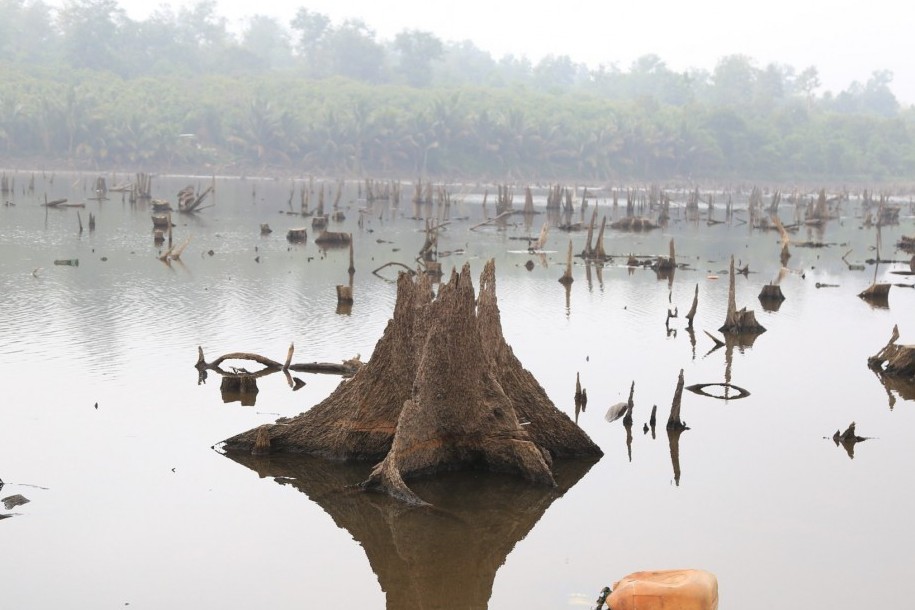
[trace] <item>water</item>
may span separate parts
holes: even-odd
[[[210,607],[415,607],[588,608],[602,587],[635,570],[699,566],[718,574],[723,609],[901,607],[913,561],[914,532],[906,525],[915,505],[909,470],[915,458],[912,391],[885,386],[865,364],[899,323],[902,343],[913,343],[915,289],[892,287],[887,307],[874,307],[855,296],[875,279],[874,266],[851,272],[840,257],[855,263],[874,257],[875,231],[864,227],[854,200],[820,234],[801,229],[791,241],[818,240],[836,245],[824,248],[791,247],[790,273],[780,281],[786,299],[777,312],[764,310],[756,296],[779,270],[777,234],[750,230],[746,224],[689,222],[678,208],[668,228],[640,234],[607,231],[604,249],[619,256],[599,270],[576,263],[569,295],[558,282],[570,238],[580,252],[586,233],[551,230],[545,257],[529,256],[517,237],[538,234],[545,215],[470,231],[483,217],[481,188],[462,187],[439,242],[444,269],[469,263],[477,278],[487,257],[496,258],[497,290],[506,340],[559,408],[572,415],[576,372],[590,399],[578,422],[606,453],[598,463],[560,465],[558,490],[533,488],[510,478],[463,472],[413,484],[440,512],[405,511],[384,497],[347,492],[343,486],[363,479],[369,465],[334,465],[315,460],[249,460],[246,467],[212,448],[235,433],[307,410],[341,381],[334,375],[297,374],[307,385],[293,393],[281,373],[260,378],[254,406],[224,400],[214,372],[200,385],[194,365],[199,345],[209,360],[228,352],[249,351],[282,361],[293,342],[296,362],[338,362],[358,354],[367,361],[393,310],[395,267],[371,272],[391,260],[413,267],[424,237],[407,192],[398,210],[377,202],[360,227],[357,186],[348,184],[341,201],[347,219],[328,228],[354,233],[355,303],[350,313],[337,313],[335,286],[348,282],[349,250],[318,250],[308,219],[286,214],[292,182],[219,179],[213,206],[192,217],[175,215],[174,242],[192,239],[178,262],[159,261],[147,204],[131,204],[113,192],[105,202],[90,201],[95,176],[37,174],[35,193],[23,192],[30,174],[17,174],[10,206],[0,207],[0,357],[4,392],[0,408],[0,497],[20,493],[32,500],[2,521],[1,608]],[[751,270],[736,279],[738,305],[753,309],[766,331],[749,346],[715,347],[703,330],[716,334],[726,313],[727,267],[731,253]],[[675,463],[664,425],[681,367],[688,385],[726,381],[751,391],[745,399],[725,401],[684,392],[681,414],[691,428],[680,435]],[[672,237],[681,263],[672,281],[625,265],[625,254],[665,255]],[[914,230],[911,211],[904,205],[900,225],[881,230],[882,257],[908,259],[891,245]],[[635,412],[630,444],[621,421],[604,421],[606,408],[627,398],[633,380]],[[171,199],[187,183],[207,187],[209,178],[155,178],[153,197]],[[853,421],[867,441],[856,445],[853,460],[830,436]],[[87,203],[83,209],[48,210],[40,205],[45,196]],[[698,284],[699,304],[692,340],[684,318]],[[888,273],[904,265],[880,265],[877,279],[910,284],[912,279]],[[308,225],[306,244],[288,244],[286,230]],[[642,433],[653,404],[658,406],[658,432]],[[78,233],[77,210],[85,227],[94,213],[97,230]],[[597,199],[599,216],[622,213]],[[79,266],[56,266],[54,259],[79,259]],[[782,203],[782,218],[790,222],[794,206]],[[261,237],[259,224],[269,223],[274,233]],[[680,314],[665,327],[667,310]]]

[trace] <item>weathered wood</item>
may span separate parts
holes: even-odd
[[[689,429],[681,419],[681,406],[682,394],[684,386],[684,370],[681,368],[679,375],[668,421],[666,426],[668,430],[682,430]]]
[[[658,228],[659,225],[655,222],[647,218],[627,216],[610,224],[611,228],[616,230],[631,231],[636,232],[652,230]]]
[[[306,228],[293,228],[288,230],[287,235],[287,240],[292,243],[300,243],[306,241],[307,237],[307,232]]]
[[[573,245],[570,239],[568,248],[566,269],[558,281],[567,287],[571,285],[574,280],[572,273],[572,269]]]
[[[503,338],[495,296],[494,262],[487,262],[480,281],[480,295],[475,298],[468,264],[433,295],[428,276],[400,274],[393,316],[369,361],[349,382],[340,385],[328,398],[301,415],[271,429],[271,452],[307,453],[340,459],[382,460],[361,487],[381,491],[412,504],[424,503],[407,485],[404,480],[445,469],[484,465],[489,469],[517,474],[530,481],[552,486],[551,457],[598,457],[601,450],[563,413],[556,408],[530,374],[524,370]],[[257,432],[252,430],[228,439],[222,447],[228,452],[251,453]]]
[[[897,343],[899,336],[898,325],[894,325],[891,337],[887,344],[876,354],[868,358],[868,366],[889,376],[915,380],[915,345],[901,345]]]
[[[338,303],[347,304],[354,304],[353,295],[353,287],[346,285],[337,285],[336,287],[337,299]]]
[[[685,317],[687,318],[688,324],[687,328],[692,329],[693,327],[693,320],[697,312],[699,287],[697,282],[695,287],[694,298],[691,306],[688,312]]]
[[[734,255],[730,259],[729,280],[728,307],[725,323],[719,328],[719,332],[735,334],[748,333],[761,333],[767,330],[756,321],[754,312],[745,308],[737,311],[736,304],[736,293]]]
[[[323,230],[314,240],[315,243],[322,246],[335,245],[344,246],[352,243],[352,234],[344,232],[334,232]]]
[[[768,284],[763,286],[758,297],[759,301],[783,301],[785,298],[778,284]]]

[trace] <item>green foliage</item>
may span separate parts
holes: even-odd
[[[428,32],[404,30],[390,42],[380,41],[373,30],[357,19],[334,24],[327,16],[301,8],[287,28],[269,17],[252,16],[238,38],[229,31],[210,0],[174,12],[165,4],[144,21],[131,21],[113,0],[69,0],[56,15],[40,0],[0,0],[0,69],[6,78],[0,94],[0,153],[6,160],[32,160],[86,167],[118,166],[128,169],[243,172],[270,169],[302,173],[438,176],[443,178],[617,181],[624,179],[758,179],[837,180],[912,179],[915,168],[915,109],[901,108],[891,89],[893,74],[883,70],[839,93],[819,96],[818,70],[771,64],[759,69],[751,58],[735,55],[722,58],[712,73],[700,71],[674,72],[656,55],[642,56],[625,71],[611,65],[592,70],[566,56],[548,56],[533,66],[527,58],[508,55],[497,60],[468,41],[444,43]]]

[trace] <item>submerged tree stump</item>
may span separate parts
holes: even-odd
[[[728,305],[725,323],[719,328],[719,332],[735,334],[744,334],[742,333],[755,334],[765,332],[766,329],[756,321],[754,312],[745,308],[737,310],[736,305],[736,291],[734,258],[732,254],[730,262],[729,275],[729,282]]]
[[[270,428],[270,452],[307,453],[342,460],[381,460],[362,487],[379,490],[412,504],[423,503],[404,482],[408,478],[461,467],[473,467],[516,474],[533,482],[554,485],[550,467],[553,457],[599,457],[602,452],[567,415],[556,408],[530,373],[524,369],[504,340],[495,293],[495,265],[489,260],[481,276],[479,297],[475,300],[468,264],[434,295],[427,275],[400,274],[393,316],[369,360],[349,381],[341,384],[329,397],[303,414]],[[228,453],[253,451],[256,429],[225,440],[223,448]]]
[[[785,298],[778,284],[768,284],[763,286],[758,297],[759,301],[783,301]]]
[[[679,375],[677,384],[668,421],[666,426],[668,430],[678,430],[680,431],[688,429],[685,423],[680,418],[682,396],[684,385],[684,370],[681,368]]]
[[[890,340],[877,354],[868,359],[868,364],[871,368],[876,369],[889,376],[901,378],[915,379],[915,345],[900,345],[896,343],[899,337],[898,325],[895,324]]]
[[[566,286],[570,286],[574,280],[572,273],[572,256],[573,258],[572,247],[573,249],[572,241],[570,240],[568,249],[567,258],[567,263],[566,268],[563,274],[558,281],[562,284]]]

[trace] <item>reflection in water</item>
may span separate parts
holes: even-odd
[[[486,609],[488,605],[496,573],[516,544],[528,534],[550,505],[581,479],[595,462],[564,459],[553,464],[557,488],[531,485],[514,477],[477,472],[454,472],[410,483],[435,508],[409,508],[386,495],[359,491],[353,487],[366,478],[370,467],[365,464],[345,464],[304,456],[265,456],[231,455],[232,459],[254,470],[262,477],[275,477],[278,483],[295,487],[326,511],[338,526],[348,531],[363,548],[382,589],[386,594],[388,610],[439,608]]]
[[[895,407],[897,395],[904,400],[915,401],[915,380],[908,379],[897,376],[887,375],[878,367],[870,367],[873,371],[885,389],[888,397],[888,404],[891,410]]]
[[[252,374],[227,374],[222,377],[220,388],[222,399],[224,403],[229,403],[237,401],[243,406],[254,406],[256,401],[257,394],[259,390],[257,386],[256,376]]]
[[[681,472],[679,454],[679,442],[683,429],[672,428],[668,427],[667,432],[669,443],[670,452],[675,484],[679,486],[681,476]]]
[[[774,313],[778,312],[784,302],[784,299],[764,298],[761,294],[758,300],[763,310],[767,312]]]

